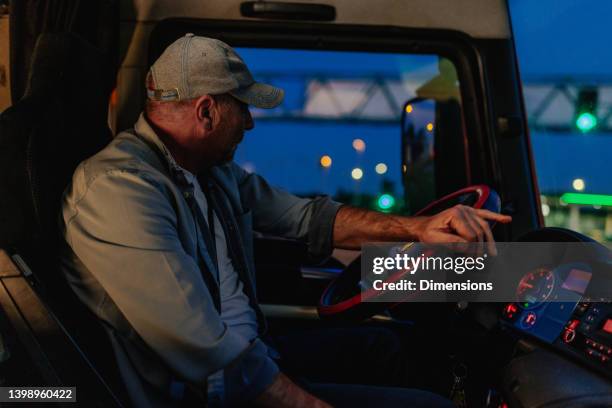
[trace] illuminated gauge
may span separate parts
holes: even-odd
[[[524,317],[523,316],[520,322],[520,326],[525,329],[529,329],[533,327],[536,324],[537,320],[537,315],[535,312],[531,311],[532,312],[528,312]]]
[[[546,268],[538,268],[522,277],[518,285],[516,292],[517,301],[520,306],[525,309],[532,308],[545,301],[549,298],[554,288],[555,282],[555,277],[552,271]]]

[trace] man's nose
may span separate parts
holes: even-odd
[[[244,126],[245,130],[250,130],[254,128],[254,121],[249,109],[247,107],[245,117],[245,122]]]

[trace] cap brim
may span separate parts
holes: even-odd
[[[249,105],[259,108],[267,109],[274,108],[280,105],[284,98],[284,92],[282,89],[266,84],[256,82],[244,88],[229,92],[232,96]]]

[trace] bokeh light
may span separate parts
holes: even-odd
[[[366,146],[365,142],[361,139],[354,139],[352,143],[353,148],[358,152],[361,153],[365,152]]]
[[[378,198],[377,203],[378,207],[382,210],[388,210],[392,208],[395,204],[395,199],[392,195],[388,194],[383,194]]]
[[[376,173],[381,175],[386,173],[388,169],[386,164],[384,163],[378,163],[375,167],[375,169]]]
[[[577,191],[583,191],[585,188],[585,184],[584,180],[580,178],[575,178],[572,183],[572,187]]]
[[[320,159],[320,163],[321,167],[326,168],[332,167],[331,166],[332,164],[332,160],[330,156],[328,155],[323,155]]]
[[[586,133],[594,129],[597,125],[597,118],[593,114],[588,112],[584,112],[579,115],[576,120],[576,127],[581,131]]]

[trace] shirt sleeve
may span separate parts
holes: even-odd
[[[246,396],[255,396],[273,382],[278,372],[278,367],[267,355],[267,348],[258,338],[251,342],[238,335],[221,320],[195,260],[184,251],[177,232],[177,217],[168,193],[151,178],[131,172],[118,171],[98,176],[82,196],[67,195],[63,210],[67,241],[84,266],[88,268],[134,329],[153,350],[183,379],[195,383],[202,383],[211,373],[230,366],[238,381],[232,387]]]
[[[302,198],[289,193],[282,189],[270,186],[265,179],[255,173],[249,173],[234,163],[233,168],[238,180],[242,203],[253,212],[254,229],[260,232],[300,240],[307,243],[310,256],[315,259],[323,259],[331,255],[333,248],[333,227],[336,214],[342,204],[332,200],[327,196],[321,196],[313,198]]]

